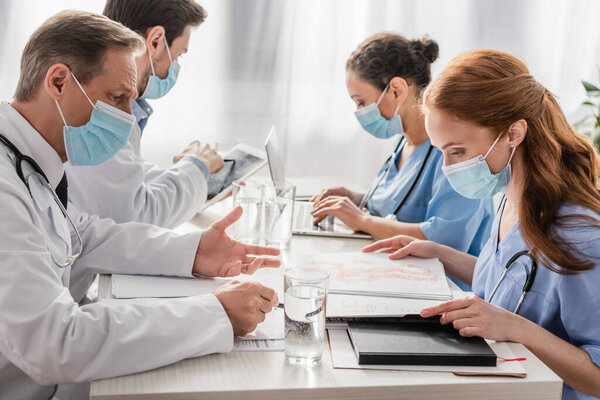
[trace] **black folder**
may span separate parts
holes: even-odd
[[[485,340],[479,337],[463,337],[450,325],[440,325],[439,319],[425,320],[389,323],[378,323],[348,322],[348,330],[359,364],[368,365],[434,365],[457,366],[496,366],[497,357]]]

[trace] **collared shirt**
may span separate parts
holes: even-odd
[[[600,229],[591,227],[586,220],[568,227],[560,228],[555,226],[552,232],[561,236],[582,253],[584,259],[595,265],[594,269],[571,275],[561,275],[550,270],[539,263],[532,287],[526,295],[519,311],[519,315],[530,320],[562,339],[588,352],[593,362],[600,367],[600,267]],[[523,240],[518,221],[502,239],[498,242],[498,234],[503,202],[494,220],[491,235],[476,263],[472,284],[473,290],[480,298],[488,300],[509,259],[518,252],[528,249]],[[490,302],[513,313],[522,294],[523,287],[531,268],[531,260],[527,257],[520,257],[510,267]],[[600,216],[586,208],[565,203],[559,211],[559,215],[577,214],[589,216],[598,220]],[[562,399],[567,400],[593,399],[593,398],[564,385]]]
[[[132,101],[131,104],[132,112],[142,133],[147,123],[149,118],[153,113],[153,109],[148,102],[144,99],[139,98]]]

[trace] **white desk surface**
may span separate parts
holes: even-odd
[[[527,357],[523,364],[527,374],[527,378],[495,377],[471,377],[457,376],[452,373],[333,369],[329,352],[325,350],[321,364],[310,370],[285,364],[284,352],[239,352],[211,355],[182,361],[175,364],[147,372],[92,382],[90,396],[91,400],[142,399],[287,399],[462,399],[561,399],[562,380],[522,345],[510,342],[510,347],[516,357]],[[285,268],[292,266],[296,256],[316,251],[325,252],[358,251],[370,240],[325,238],[293,236],[291,248],[282,253],[282,268],[259,270],[254,278],[263,282],[282,283],[282,273]],[[183,232],[205,227],[229,209],[231,203],[226,201],[214,206],[177,230]],[[99,298],[106,297],[110,276],[101,276],[99,288]],[[168,349],[149,349],[149,351],[168,351]]]

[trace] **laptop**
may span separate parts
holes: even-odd
[[[333,237],[365,239],[372,239],[371,235],[364,233],[355,232],[338,219],[332,216],[326,218],[317,225],[314,224],[314,219],[311,214],[314,204],[306,201],[296,201],[294,205],[294,211],[292,227],[292,233],[298,235],[303,235]],[[265,147],[271,178],[273,182],[284,182],[286,176],[285,171],[285,167],[275,127],[271,128],[265,143]]]

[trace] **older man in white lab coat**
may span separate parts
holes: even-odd
[[[66,159],[88,165],[99,162],[115,153],[126,140],[134,123],[130,113],[130,99],[135,96],[136,72],[132,53],[144,46],[135,33],[103,16],[84,12],[68,11],[50,18],[31,37],[23,53],[20,78],[14,102],[0,104],[0,250],[0,399],[54,399],[58,384],[77,383],[156,368],[189,357],[231,350],[234,335],[243,335],[253,330],[278,301],[274,291],[256,283],[230,283],[207,295],[178,299],[137,302],[101,302],[81,306],[72,298],[68,286],[73,260],[78,254],[81,265],[96,272],[145,273],[184,276],[232,276],[242,273],[251,273],[261,266],[278,266],[279,262],[254,256],[279,254],[277,250],[243,245],[228,238],[223,230],[240,216],[241,210],[237,209],[203,233],[178,235],[164,229],[139,223],[117,224],[113,221],[83,214],[67,202],[69,186],[62,167]]]

